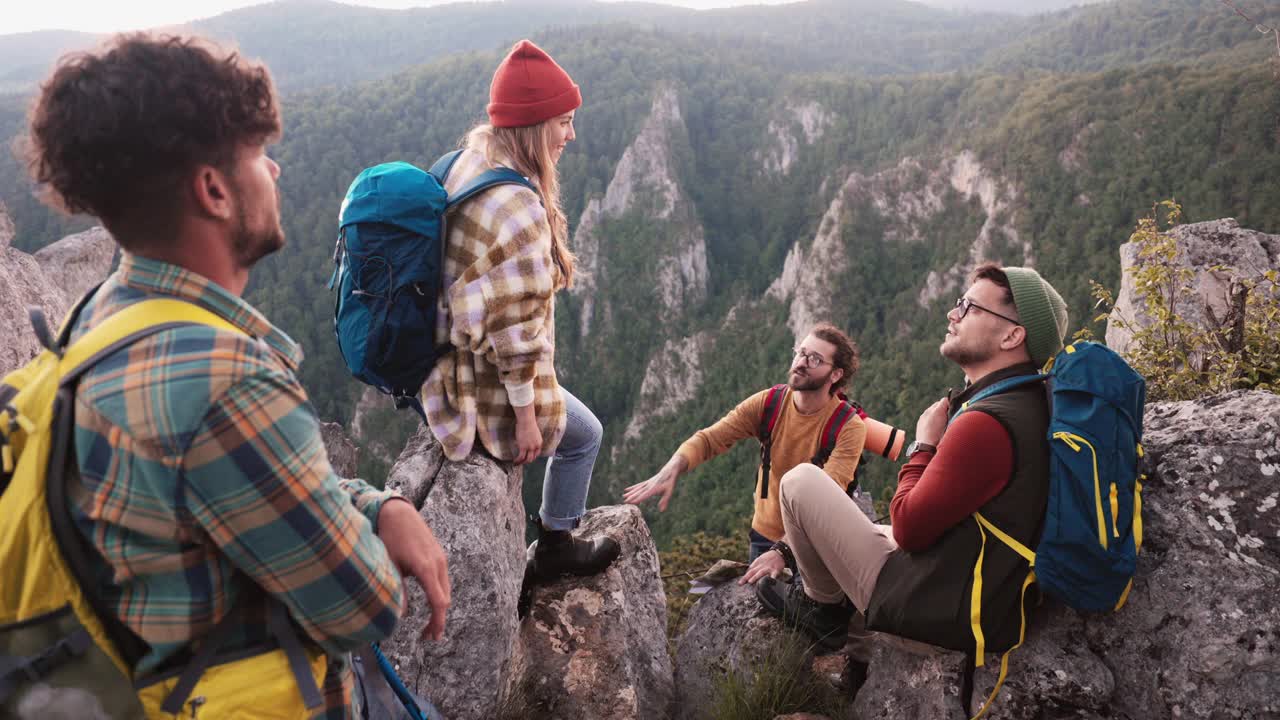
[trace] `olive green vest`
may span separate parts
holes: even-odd
[[[972,515],[945,531],[931,547],[920,552],[893,551],[879,574],[867,611],[867,625],[871,629],[957,650],[974,650],[975,642],[970,620],[974,568],[984,542],[977,522]],[[1049,484],[1048,406],[1044,385],[1036,383],[1022,386],[972,404],[968,409],[984,411],[1000,422],[1012,440],[1014,457],[1012,477],[1002,492],[978,509],[985,518],[1033,551],[1037,546],[1044,516]],[[1003,543],[992,539],[986,542],[982,568],[981,624],[988,652],[1001,652],[1017,644],[1020,627],[1019,603],[1029,564]],[[965,400],[984,388],[1004,378],[1035,373],[1037,369],[1028,362],[991,373],[950,399],[953,416],[961,410]]]

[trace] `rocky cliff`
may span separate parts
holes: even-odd
[[[1217,330],[1232,312],[1233,281],[1247,280],[1260,281],[1267,271],[1280,268],[1280,235],[1271,235],[1243,228],[1232,218],[1176,226],[1170,232],[1177,246],[1173,267],[1191,272],[1190,286],[1175,299],[1174,310],[1179,316],[1200,328]],[[1136,295],[1134,278],[1130,272],[1139,261],[1137,249],[1133,243],[1126,243],[1120,247],[1122,279],[1112,316],[1145,327],[1150,321]],[[1105,339],[1109,347],[1123,353],[1130,347],[1132,330],[1112,321],[1108,326]]]
[[[32,331],[27,311],[28,307],[39,307],[54,329],[81,294],[106,278],[112,266],[117,247],[109,234],[100,227],[62,239],[32,255],[12,247],[13,225],[4,208],[0,204],[0,328],[4,328],[7,336],[0,346],[0,376],[20,366],[39,352],[40,345]]]
[[[647,272],[643,268],[610,266],[608,248],[601,242],[608,235],[610,222],[629,215],[638,216],[645,225],[645,232],[635,240],[644,244],[644,263],[655,278],[651,299],[670,317],[677,317],[700,305],[706,299],[708,283],[707,253],[703,229],[679,181],[674,145],[687,135],[676,90],[667,86],[656,87],[650,112],[637,136],[622,154],[604,196],[591,199],[584,210],[572,241],[582,271],[571,292],[581,307],[578,312],[580,333],[585,337],[594,331],[612,329],[610,306],[596,304],[600,289],[608,286],[612,275]]]

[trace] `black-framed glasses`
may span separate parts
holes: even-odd
[[[960,297],[956,302],[954,307],[958,310],[957,321],[962,320],[968,313],[971,308],[976,308],[1017,325],[1021,325],[1020,321],[990,309],[979,304],[966,297]]]
[[[816,368],[827,362],[820,354],[810,352],[798,347],[794,349],[795,357],[800,357],[804,359],[805,363],[808,368]]]

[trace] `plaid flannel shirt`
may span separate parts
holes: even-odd
[[[515,439],[515,418],[507,387],[531,383],[537,423],[543,434],[543,454],[548,454],[558,445],[566,426],[566,410],[554,367],[554,296],[559,278],[551,255],[551,234],[547,216],[537,194],[520,186],[504,184],[470,199],[448,216],[443,292],[440,300],[436,341],[454,346],[439,361],[421,390],[428,423],[450,460],[465,460],[478,436],[484,448],[497,459],[510,461],[518,454]],[[451,194],[488,168],[482,153],[466,149],[454,164],[445,186]]]
[[[340,480],[330,466],[314,413],[294,372],[303,358],[299,347],[246,302],[204,278],[182,268],[125,253],[119,269],[87,305],[73,334],[78,336],[124,306],[153,297],[175,297],[200,305],[244,330],[247,335],[201,326],[187,326],[156,333],[105,358],[82,379],[76,397],[75,445],[82,478],[71,490],[72,511],[83,534],[104,558],[101,589],[119,618],[150,646],[135,671],[142,677],[184,662],[190,650],[229,612],[242,612],[245,618],[222,649],[231,651],[267,640],[265,592],[285,605],[298,626],[330,656],[324,687],[326,718],[351,718],[353,679],[346,653],[390,635],[400,615],[401,578],[375,534],[378,511],[391,493],[378,491],[360,480]]]

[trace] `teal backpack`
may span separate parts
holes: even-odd
[[[1117,610],[1124,605],[1132,584],[1142,540],[1141,491],[1143,449],[1141,443],[1146,381],[1110,348],[1094,342],[1078,342],[1067,346],[1047,364],[1045,373],[1008,378],[981,391],[965,403],[956,417],[972,404],[1018,386],[1045,382],[1050,400],[1049,444],[1050,448],[1049,491],[1041,537],[1034,553],[978,513],[974,513],[985,543],[991,535],[1021,555],[1030,564],[1022,593],[1034,583],[1044,592],[1078,611],[1095,612]],[[979,607],[972,608],[976,666],[982,666],[984,650]],[[1005,652],[996,686],[977,718],[986,711],[1005,678],[1008,656]],[[1026,620],[1024,616],[1018,646],[1025,640]],[[980,580],[982,557],[980,553],[974,577]],[[975,605],[981,593],[974,591]]]
[[[350,185],[339,214],[339,232],[334,254],[335,267],[328,288],[337,289],[334,328],[342,358],[354,377],[393,397],[397,408],[412,408],[426,421],[418,393],[437,361],[451,346],[436,346],[437,301],[442,290],[447,211],[470,198],[497,185],[512,184],[533,188],[529,181],[511,168],[488,169],[451,196],[444,189],[445,180],[462,150],[443,155],[428,172],[406,162],[383,163],[363,170]]]

